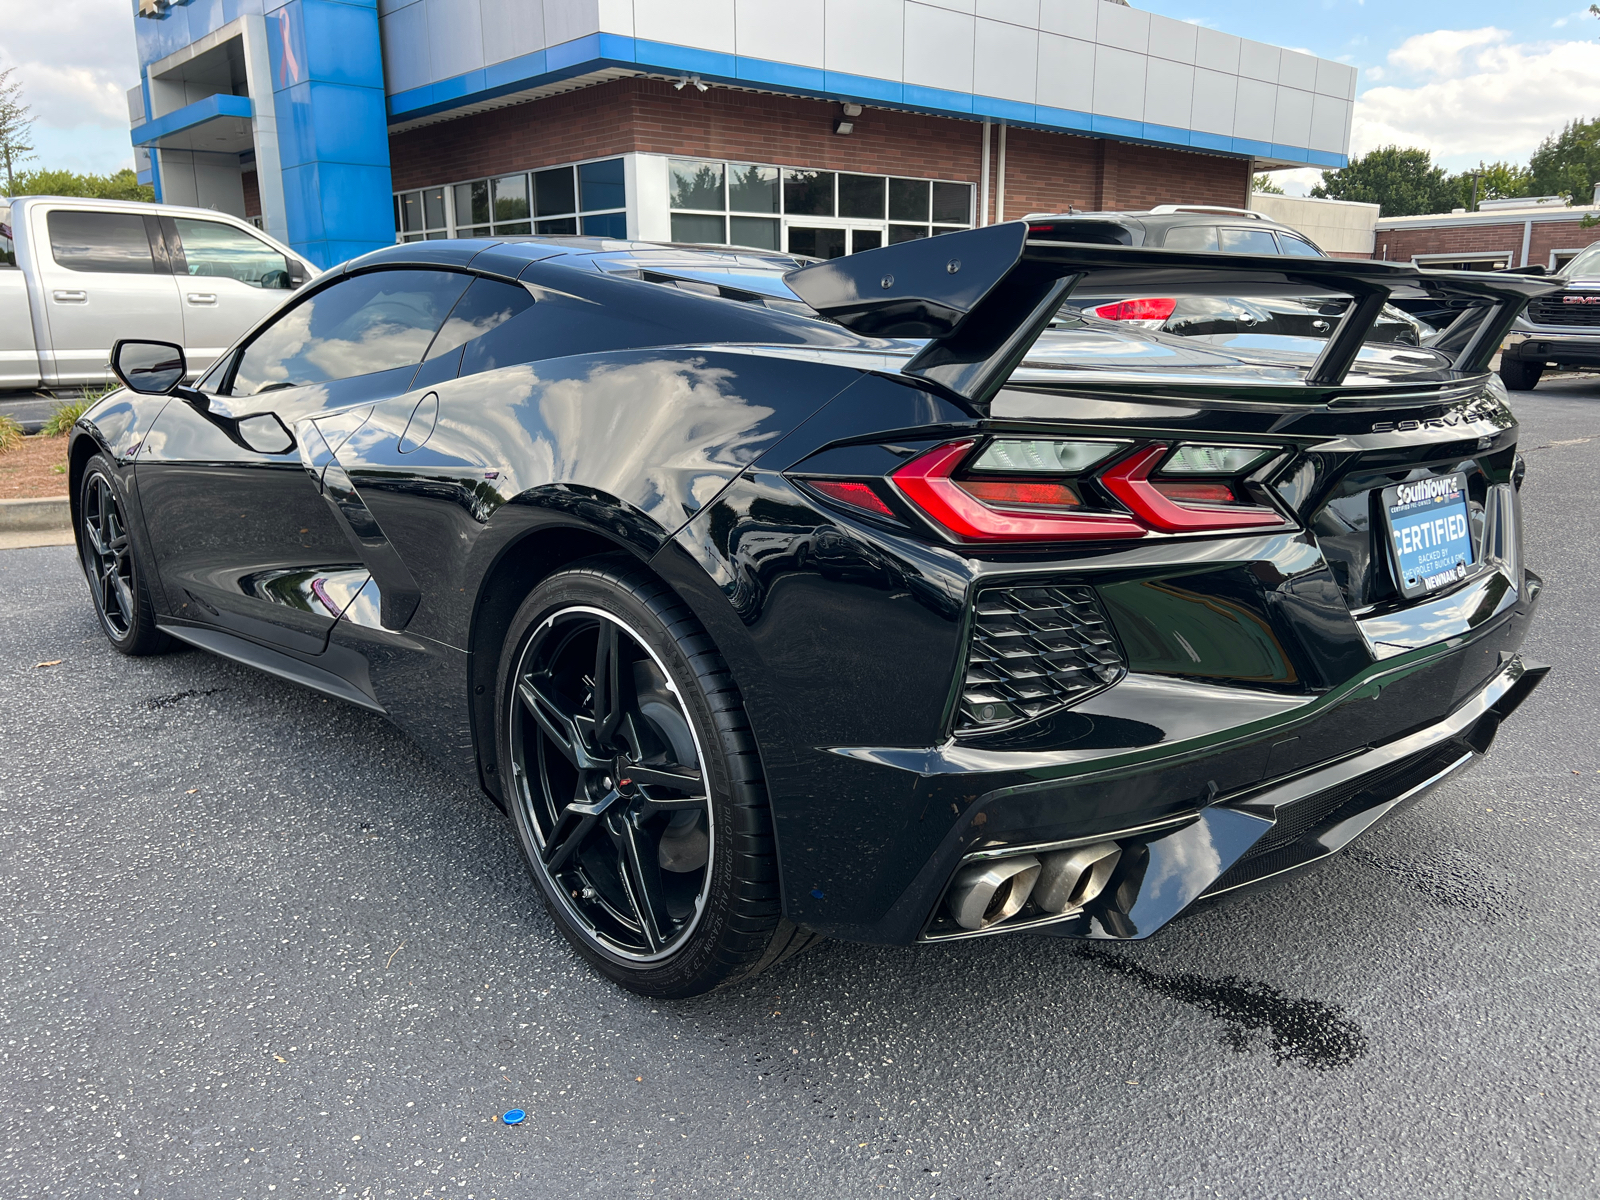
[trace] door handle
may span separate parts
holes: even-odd
[[[52,294],[55,301],[59,303],[87,303],[88,297],[87,292],[82,290],[54,290]]]
[[[213,293],[187,293],[186,298],[188,303],[197,306],[214,306],[217,302],[217,296]]]

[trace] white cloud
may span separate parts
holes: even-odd
[[[1371,88],[1357,98],[1352,126],[1351,153],[1355,156],[1387,144],[1423,147],[1450,166],[1464,166],[1481,158],[1525,160],[1542,139],[1573,118],[1600,116],[1600,43],[1588,41],[1511,42],[1509,32],[1493,27],[1473,30],[1441,30],[1409,38],[1387,56],[1386,80],[1411,78],[1413,86],[1394,84]]]
[[[132,162],[125,93],[139,82],[131,6],[126,0],[52,0],[48,3],[6,4],[5,35],[0,42],[0,69],[15,68],[12,79],[22,83],[22,99],[32,107],[37,161],[27,165],[108,173]]]
[[[1296,168],[1269,172],[1269,178],[1284,190],[1285,195],[1298,196],[1308,196],[1312,187],[1321,182],[1323,171],[1317,168]]]

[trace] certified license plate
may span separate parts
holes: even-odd
[[[1464,472],[1418,480],[1385,488],[1381,494],[1402,592],[1406,599],[1430,594],[1463,579],[1474,560]]]

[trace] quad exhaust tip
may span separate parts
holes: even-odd
[[[1038,855],[1024,854],[971,864],[958,871],[945,898],[949,914],[961,928],[973,931],[988,929],[1017,915],[1031,900],[1044,916],[1068,915],[1082,910],[1103,892],[1119,860],[1121,848],[1111,841]]]

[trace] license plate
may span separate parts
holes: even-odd
[[[1407,599],[1434,593],[1463,579],[1474,560],[1464,472],[1396,484],[1383,490],[1382,499],[1402,593]]]

